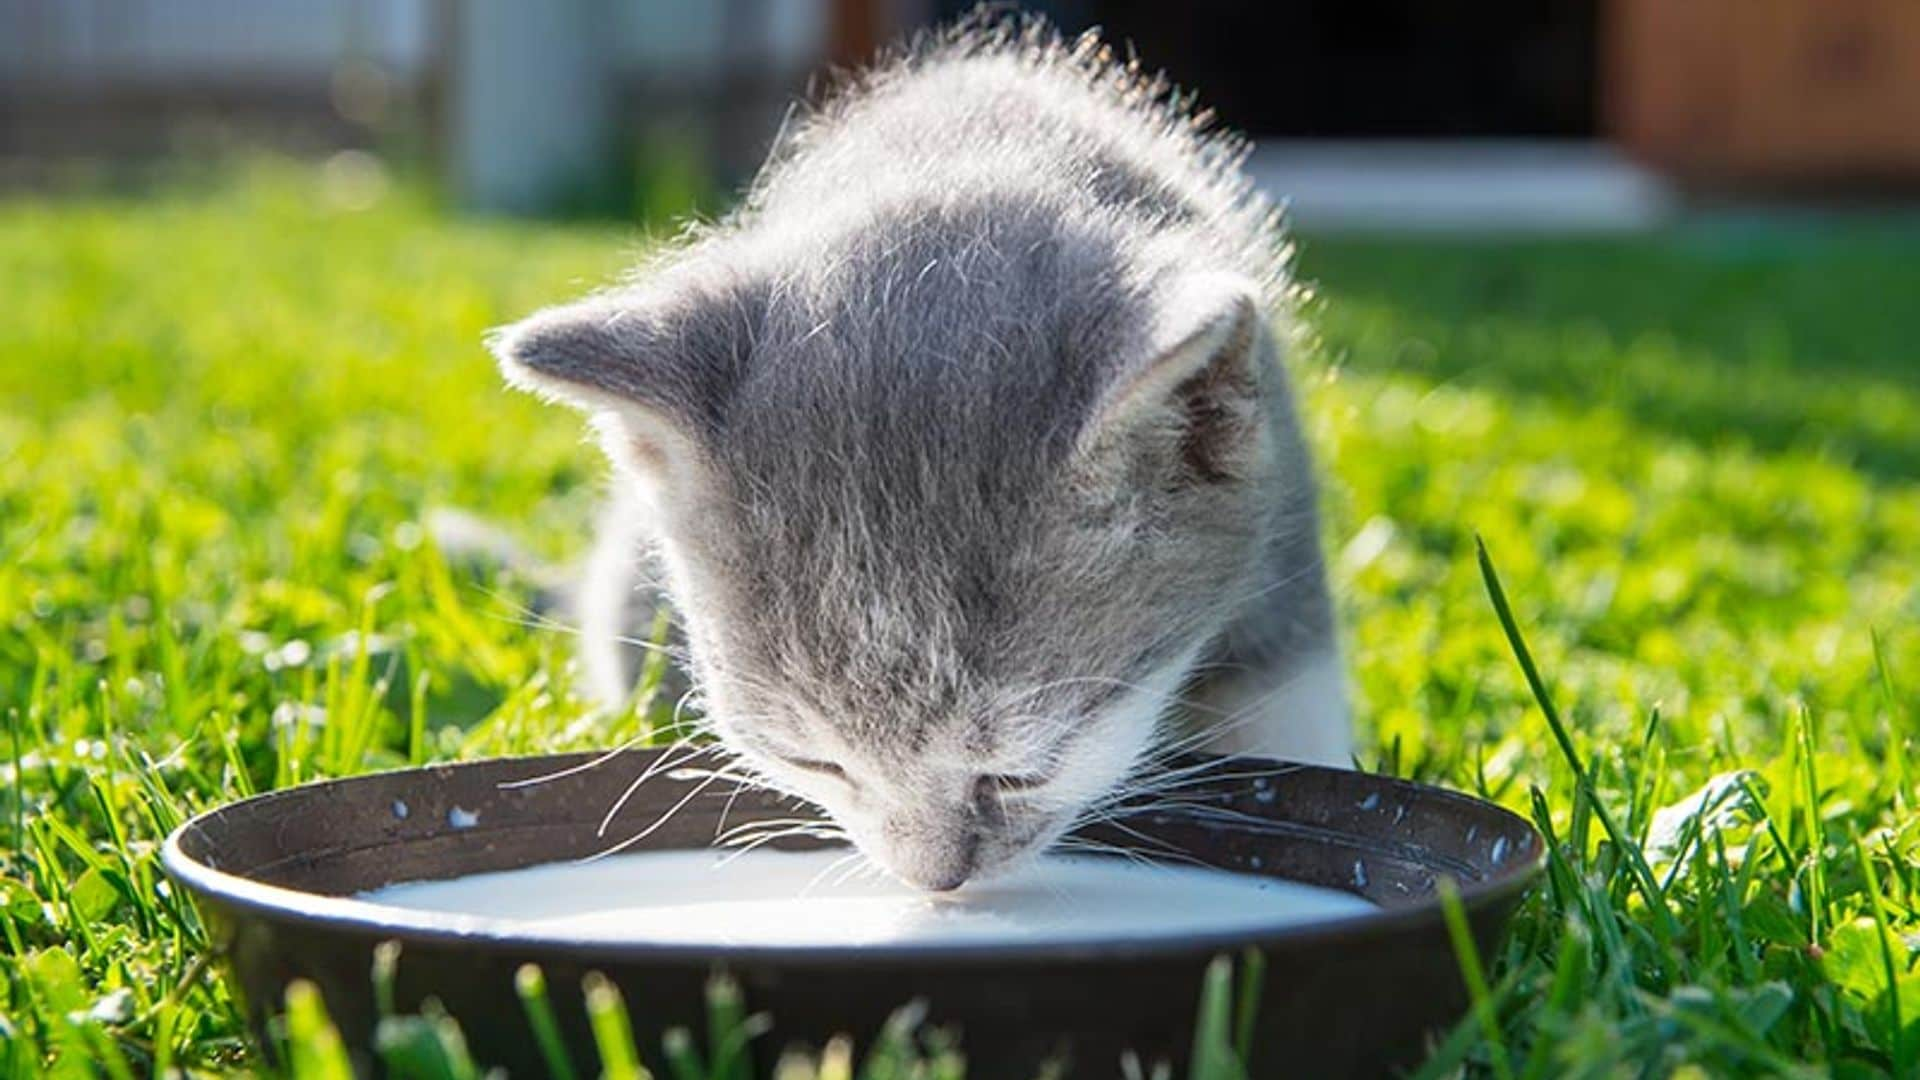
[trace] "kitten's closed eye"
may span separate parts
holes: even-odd
[[[744,737],[745,747],[794,769],[850,783],[851,779],[845,768],[833,761],[808,757],[801,753],[795,753],[772,741],[754,736]]]
[[[776,755],[785,763],[797,769],[829,777],[843,781],[849,781],[848,775],[842,767],[833,762],[815,759],[799,758],[782,755]]]
[[[983,796],[1016,794],[1033,791],[1046,786],[1054,778],[1049,774],[1037,773],[1015,774],[982,774],[976,781],[976,793]]]

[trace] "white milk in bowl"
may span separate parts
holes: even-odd
[[[894,882],[843,848],[802,852],[682,850],[623,855],[590,862],[560,863],[446,880],[395,884],[358,895],[364,902],[448,915],[499,933],[579,941],[727,946],[806,946],[1016,944],[1166,937],[1233,932],[1342,918],[1378,910],[1374,904],[1343,891],[1213,869],[1090,856],[1048,856],[950,893],[928,894]]]

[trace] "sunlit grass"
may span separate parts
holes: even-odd
[[[1298,365],[1311,427],[1331,478],[1328,536],[1367,736],[1363,764],[1487,794],[1542,821],[1557,842],[1548,882],[1486,969],[1485,1010],[1439,1044],[1432,1068],[1530,1076],[1817,1071],[1915,1075],[1920,1059],[1914,744],[1920,725],[1920,311],[1920,265],[1874,234],[1701,230],[1647,240],[1517,243],[1308,241],[1303,267],[1322,284],[1319,350]],[[595,726],[572,690],[567,636],[524,624],[516,583],[449,570],[420,527],[428,507],[459,506],[500,522],[555,560],[581,550],[602,472],[573,419],[501,390],[478,341],[485,328],[607,279],[644,243],[637,231],[448,223],[402,193],[368,212],[329,212],[301,177],[279,177],[218,194],[143,202],[0,202],[0,778],[0,1075],[248,1071],[258,1066],[190,910],[158,874],[156,841],[186,814],[259,789],[411,762],[611,744],[647,720]],[[1483,537],[1569,742],[1560,746],[1518,665],[1474,556]],[[302,1003],[288,1019],[305,1059],[329,1068],[323,1018]],[[833,1076],[842,1050],[794,1067]]]

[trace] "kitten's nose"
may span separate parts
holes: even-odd
[[[958,888],[971,876],[972,869],[970,865],[945,868],[935,876],[922,876],[911,882],[916,888],[932,892],[948,892]]]
[[[915,888],[931,892],[947,892],[958,888],[972,877],[977,868],[979,837],[970,830],[943,842],[922,846],[917,850],[909,851],[894,869],[896,874]]]

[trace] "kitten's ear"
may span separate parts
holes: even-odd
[[[494,331],[486,339],[506,381],[514,387],[587,412],[612,462],[645,481],[659,482],[692,465],[697,453],[697,405],[689,400],[690,383],[677,350],[682,346],[661,315],[633,294],[611,293],[579,302],[545,309],[521,321]]]
[[[1234,273],[1203,273],[1182,278],[1161,292],[1152,328],[1134,360],[1124,364],[1096,403],[1079,439],[1078,456],[1101,472],[1138,467],[1143,457],[1157,459],[1158,470],[1189,484],[1214,483],[1240,478],[1265,446],[1260,401],[1265,380],[1259,368],[1263,355],[1259,290],[1252,282]]]

